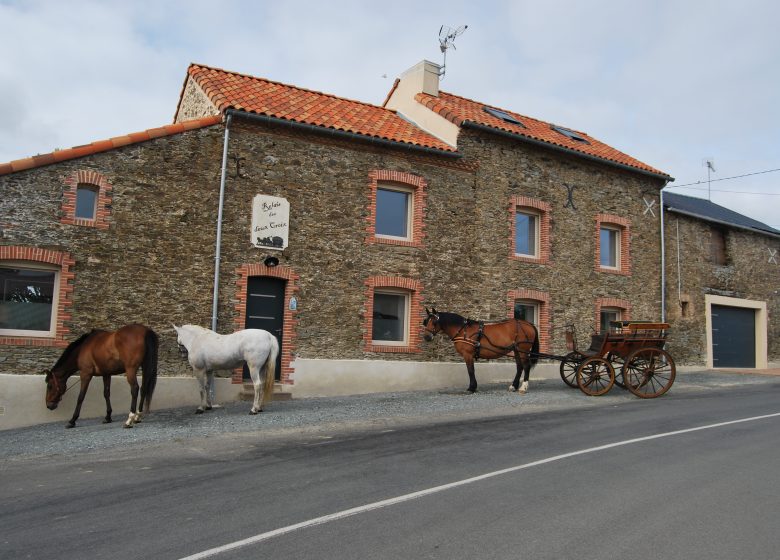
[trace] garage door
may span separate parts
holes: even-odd
[[[756,364],[755,315],[755,310],[750,308],[732,307],[716,305],[712,305],[711,311],[712,323],[713,361],[714,367],[739,367],[754,368]]]

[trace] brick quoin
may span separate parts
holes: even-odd
[[[23,246],[0,246],[0,265],[5,261],[23,261],[55,265],[59,267],[58,301],[56,313],[56,320],[54,337],[6,337],[0,336],[0,345],[63,347],[68,346],[65,337],[71,331],[65,326],[66,321],[70,321],[72,317],[69,311],[73,303],[73,284],[75,277],[73,269],[76,263],[70,253]]]
[[[363,332],[364,350],[368,352],[397,353],[416,353],[421,352],[421,329],[417,328],[425,317],[421,306],[422,298],[422,287],[419,281],[406,278],[385,276],[370,277],[365,281],[366,289],[366,295]],[[409,291],[411,299],[410,304],[410,315],[408,319],[409,337],[408,345],[393,346],[389,345],[376,345],[372,343],[373,321],[373,309],[374,293],[376,288],[396,288]]]
[[[293,371],[291,364],[295,348],[295,340],[297,336],[297,310],[291,310],[289,304],[290,300],[299,289],[298,283],[299,275],[295,274],[292,268],[285,266],[269,267],[263,264],[245,264],[235,270],[239,277],[236,281],[238,302],[235,307],[236,315],[234,322],[235,331],[245,329],[246,321],[247,289],[249,276],[258,276],[273,277],[287,280],[285,287],[281,361],[280,384],[293,384]],[[243,368],[237,368],[232,375],[232,383],[239,384],[243,382]]]
[[[423,219],[427,194],[427,181],[420,176],[405,172],[385,170],[373,170],[368,173],[369,183],[369,196],[366,232],[367,232],[366,244],[379,243],[423,248],[424,226]],[[412,232],[410,241],[391,239],[376,236],[376,206],[377,188],[380,183],[390,183],[413,188]]]

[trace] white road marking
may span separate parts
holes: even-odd
[[[535,461],[487,473],[473,477],[352,508],[280,528],[181,558],[180,560],[198,560],[211,557],[246,546],[259,543],[281,535],[394,505],[410,501],[430,495],[510,473],[578,456],[643,442],[742,423],[778,417],[780,413],[774,413],[669,432],[631,439],[566,453]]]

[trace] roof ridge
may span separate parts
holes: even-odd
[[[285,87],[299,91],[310,93],[338,100],[345,101],[383,110],[392,113],[398,113],[393,109],[389,109],[385,107],[366,102],[321,91],[305,88],[279,81],[224,69],[195,63],[191,63],[187,71],[187,75],[190,76],[190,70],[193,66],[210,70],[218,71],[240,77]]]

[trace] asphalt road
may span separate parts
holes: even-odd
[[[252,432],[228,438],[192,439],[65,457],[39,457],[0,463],[0,558],[94,559],[271,558],[382,559],[386,558],[585,559],[776,559],[780,544],[777,517],[780,504],[780,384],[776,379],[754,384],[673,392],[659,399],[590,400],[594,405],[448,421],[289,434],[281,438],[261,438]]]

